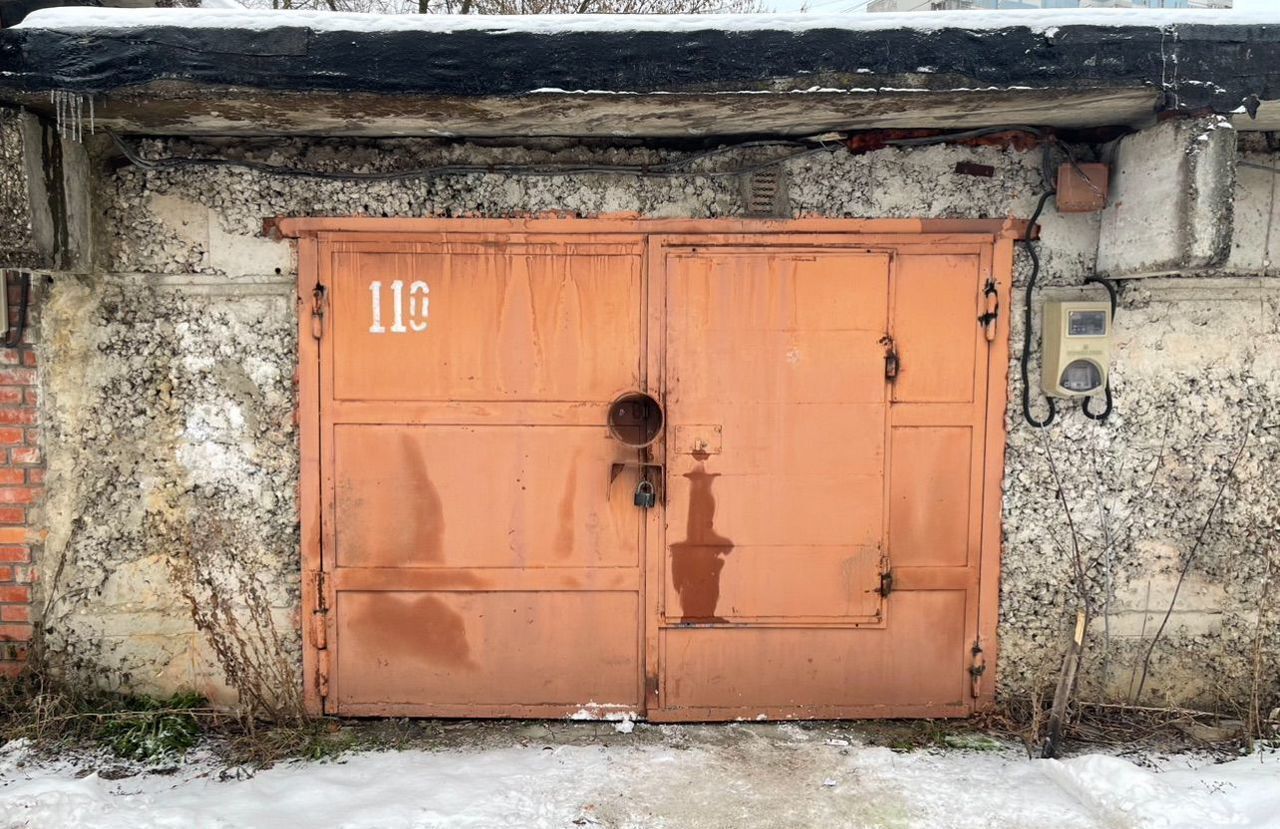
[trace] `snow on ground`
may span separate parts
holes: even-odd
[[[37,761],[23,744],[0,749],[0,827],[126,829],[170,827],[307,827],[457,829],[615,827],[622,829],[744,829],[752,827],[987,829],[1191,829],[1280,827],[1280,752],[1261,753],[1216,765],[1204,757],[1173,756],[1147,769],[1115,756],[1088,755],[1060,761],[1033,761],[1011,746],[994,751],[928,749],[901,753],[821,732],[789,726],[743,725],[719,727],[636,727],[635,732],[578,739],[528,739],[497,745],[351,754],[336,762],[283,764],[239,780],[206,759],[186,763],[169,775],[146,774],[115,780],[79,772],[74,761]]]
[[[1192,24],[1219,25],[1253,25],[1280,24],[1280,2],[1273,8],[1245,11],[1215,10],[1080,9],[859,14],[757,14],[665,15],[590,14],[578,15],[478,15],[341,13],[326,11],[283,11],[209,8],[102,8],[80,7],[50,8],[34,11],[15,27],[69,31],[104,30],[162,26],[261,30],[282,27],[303,27],[318,31],[379,32],[394,31],[451,32],[466,31],[554,33],[616,31],[802,31],[824,29],[871,31],[902,29],[933,31],[942,29],[987,30],[1022,27],[1051,36],[1057,28],[1074,25],[1159,27]]]

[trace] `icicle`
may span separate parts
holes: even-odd
[[[50,94],[50,101],[53,105],[56,128],[59,134],[77,141],[83,141],[86,116],[86,96],[63,90],[52,90]],[[88,116],[90,131],[94,132],[94,113],[92,96],[88,96]]]
[[[91,134],[96,134],[94,107],[94,100],[91,93],[88,97],[89,123],[90,131]]]

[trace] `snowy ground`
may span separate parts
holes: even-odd
[[[1280,753],[1266,752],[1220,764],[1188,755],[1126,759],[1096,754],[1059,761],[1031,761],[1013,745],[984,751],[933,748],[902,753],[861,743],[855,726],[638,727],[629,735],[593,725],[511,725],[505,740],[447,742],[429,749],[351,754],[336,762],[283,764],[249,777],[197,757],[164,774],[142,774],[111,780],[111,764],[85,757],[39,761],[22,744],[0,748],[0,827],[147,829],[154,827],[355,827],[540,828],[608,827],[682,829],[765,827],[921,827],[1165,829],[1225,827],[1280,828]]]

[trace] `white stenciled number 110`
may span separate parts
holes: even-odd
[[[426,330],[429,310],[429,287],[424,281],[414,281],[409,285],[407,315],[404,300],[404,281],[396,280],[390,283],[392,307],[392,323],[389,329],[391,333],[420,332]],[[383,324],[382,307],[382,281],[375,280],[370,283],[372,320],[369,332],[375,334],[385,334],[388,330]]]

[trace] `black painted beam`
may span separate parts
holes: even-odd
[[[514,96],[539,88],[625,92],[698,92],[785,91],[812,87],[953,89],[978,88],[1156,88],[1166,91],[1165,109],[1232,111],[1257,99],[1280,99],[1280,25],[1189,25],[1169,26],[1062,26],[1051,36],[1022,27],[984,31],[953,28],[932,31],[833,29],[798,31],[617,31],[550,33],[461,31],[334,32],[292,26],[260,31],[213,28],[156,27],[73,32],[19,28],[0,31],[0,97],[59,89],[79,93],[112,93],[166,81],[278,91],[314,91],[467,97]]]

